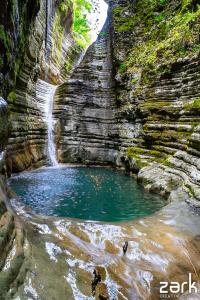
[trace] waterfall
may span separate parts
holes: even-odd
[[[53,117],[53,109],[54,97],[57,87],[40,79],[37,81],[36,88],[36,96],[39,109],[43,112],[43,120],[47,127],[47,151],[48,157],[50,164],[54,166],[58,165],[57,159],[56,156],[56,146],[54,142],[54,129],[55,121]]]
[[[55,166],[59,164],[58,163],[56,156],[56,147],[54,141],[54,132],[53,134],[54,129],[54,125],[53,110],[53,103],[54,97],[56,90],[57,86],[54,86],[50,85],[50,91],[47,103],[47,116],[48,134],[48,152],[49,158],[51,165]]]

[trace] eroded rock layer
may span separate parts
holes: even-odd
[[[145,36],[139,35],[140,31],[138,22],[135,26],[136,32],[132,28],[136,21],[133,15],[137,16],[139,7],[130,1],[117,1],[108,1],[110,5],[107,24],[103,29],[98,39],[88,50],[80,66],[76,68],[70,80],[59,88],[55,109],[55,113],[58,120],[57,127],[57,144],[59,159],[63,162],[113,163],[125,167],[137,174],[141,168],[139,178],[148,189],[169,196],[171,191],[180,187],[187,191],[189,200],[198,206],[199,196],[199,182],[200,178],[199,165],[199,97],[200,93],[199,84],[199,54],[192,54],[188,57],[182,57],[168,66],[167,71],[152,76],[150,81],[144,80],[144,68],[138,71],[138,65],[133,65],[131,69],[127,69],[126,62],[127,58],[134,49],[138,47],[138,43],[145,40]],[[157,10],[169,9],[168,6],[164,8],[158,6]],[[163,179],[157,180],[162,175]]]
[[[116,109],[115,88],[115,83],[113,75],[113,70],[111,44],[109,29],[109,21],[107,21],[96,42],[89,48],[85,57],[79,66],[75,70],[69,81],[59,87],[55,105],[55,115],[58,120],[57,129],[57,142],[59,157],[60,161],[65,162],[104,163],[114,163],[116,159],[118,146],[119,145],[118,126],[115,116]]]
[[[132,110],[136,112],[142,120],[143,125],[141,135],[134,142],[134,147],[129,147],[126,153],[134,169],[137,170],[146,165],[152,165],[140,172],[139,177],[146,177],[145,185],[149,185],[150,189],[168,194],[171,190],[180,186],[187,190],[192,202],[198,206],[199,196],[200,171],[199,148],[199,111],[198,104],[200,92],[198,85],[200,78],[199,72],[200,68],[199,61],[199,57],[191,59],[186,59],[172,66],[172,70],[170,75],[162,77],[146,88],[143,92],[144,99],[137,105],[132,105]],[[166,183],[160,181],[155,178],[161,174],[165,174]],[[156,175],[153,180],[152,171]]]
[[[8,204],[8,192],[6,180],[6,171],[5,158],[6,154],[5,147],[8,141],[9,128],[8,117],[8,107],[5,100],[2,98],[0,98],[0,135],[1,139],[0,148],[0,204],[0,299],[11,299],[12,292],[16,292],[20,281],[25,274],[25,269],[23,269],[24,259],[25,261],[24,250],[24,233],[21,225],[18,218]]]
[[[69,75],[75,62],[79,57],[81,50],[72,34],[72,20],[73,6],[71,1],[63,5],[61,10],[61,1],[48,0],[48,10],[46,10],[46,2],[42,1],[31,5],[31,11],[34,15],[27,19],[26,5],[23,4],[24,10],[22,14],[21,3],[16,1],[16,10],[11,18],[17,18],[18,23],[13,25],[18,34],[17,41],[20,46],[17,53],[12,52],[12,61],[14,66],[12,70],[7,69],[8,74],[5,75],[4,89],[8,81],[8,88],[4,91],[4,95],[8,102],[10,110],[11,134],[7,149],[7,167],[9,173],[21,171],[34,166],[38,166],[45,163],[46,159],[46,144],[47,134],[43,108],[48,100],[44,96],[48,94],[44,81],[50,82],[55,85],[64,81]],[[5,36],[1,37],[5,47],[11,41],[13,32],[10,32],[9,38]],[[24,26],[25,21],[27,28],[20,35],[18,26]],[[8,25],[4,22],[4,30],[7,30]],[[11,82],[10,78],[11,71],[14,77]],[[23,54],[23,58],[19,57],[19,53]],[[38,82],[38,78],[44,80]],[[43,93],[43,98],[39,96]],[[23,38],[23,44],[20,43]],[[10,3],[11,6],[15,4]]]

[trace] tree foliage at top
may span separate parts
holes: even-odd
[[[74,14],[73,31],[77,33],[82,36],[85,41],[85,43],[83,41],[79,40],[79,42],[84,48],[84,44],[87,44],[90,42],[90,34],[89,34],[91,29],[88,21],[87,16],[92,10],[92,5],[91,1],[85,0],[73,0],[74,6]]]

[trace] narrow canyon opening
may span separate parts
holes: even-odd
[[[52,37],[51,33],[52,29],[52,15],[53,5],[51,0],[46,2],[47,7],[46,12],[46,29],[45,48],[44,50],[45,54],[44,81],[39,79],[39,81],[36,85],[36,91],[39,84],[39,89],[42,89],[45,113],[45,119],[47,126],[47,153],[48,163],[53,166],[58,166],[57,152],[55,140],[55,129],[56,121],[54,117],[54,97],[56,93],[56,89],[60,86],[58,85],[53,85],[49,76],[49,65],[48,63],[52,45]],[[94,0],[87,3],[88,6],[91,5],[90,8],[84,7],[85,10],[83,15],[84,19],[82,19],[83,25],[87,28],[88,34],[87,39],[84,35],[81,39],[85,39],[85,46],[81,51],[77,60],[74,65],[70,71],[70,75],[77,68],[83,59],[86,53],[88,48],[95,42],[103,27],[106,21],[107,17],[108,6],[104,0]]]

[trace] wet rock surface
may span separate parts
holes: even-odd
[[[20,205],[16,200],[12,200],[12,204],[21,220],[26,232],[27,241],[26,252],[26,260],[27,272],[23,282],[14,296],[14,300],[18,297],[25,299],[76,299],[94,299],[92,295],[92,282],[94,278],[94,270],[100,275],[101,281],[97,283],[95,291],[96,299],[159,299],[160,281],[177,281],[181,283],[187,281],[188,273],[192,273],[193,280],[199,284],[198,276],[200,271],[199,256],[199,216],[189,209],[188,205],[181,200],[181,195],[178,200],[170,204],[153,216],[126,223],[117,223],[109,224],[93,222],[84,222],[70,219],[43,217],[35,216]],[[123,256],[123,245],[127,239],[128,247],[127,252]],[[177,297],[187,299],[187,288],[183,293]]]

